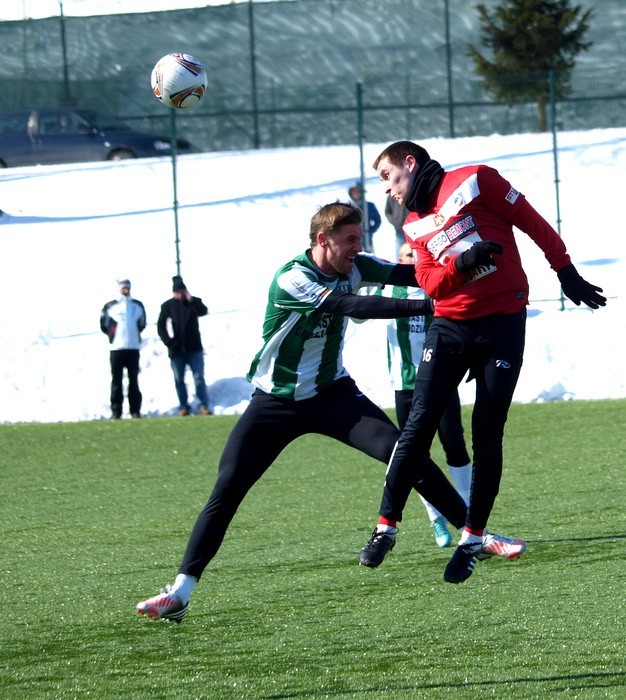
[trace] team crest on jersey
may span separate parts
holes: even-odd
[[[444,223],[445,219],[443,215],[439,213],[433,216],[433,222],[434,226],[438,228],[439,227]]]
[[[457,211],[464,206],[465,206],[466,202],[465,198],[462,193],[459,190],[455,195],[453,201],[454,205],[457,209]]]

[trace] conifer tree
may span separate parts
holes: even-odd
[[[574,5],[568,0],[502,0],[491,15],[483,4],[476,5],[480,16],[481,44],[490,51],[491,59],[487,58],[473,45],[467,44],[467,52],[474,60],[477,74],[484,78],[487,91],[494,98],[512,105],[523,102],[534,101],[537,106],[538,130],[544,132],[547,128],[546,110],[550,96],[550,71],[553,71],[555,92],[557,99],[570,93],[572,72],[577,54],[591,47],[591,42],[585,42],[583,38],[589,27],[592,10],[583,11],[581,5]]]

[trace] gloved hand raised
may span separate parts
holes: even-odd
[[[501,245],[492,241],[479,241],[473,245],[455,259],[455,265],[458,271],[465,273],[478,266],[486,266],[495,264],[491,254],[502,254],[503,250]]]
[[[582,302],[592,309],[596,309],[606,305],[606,298],[598,293],[603,291],[603,289],[593,285],[580,276],[573,264],[570,264],[556,272],[564,293],[572,302],[578,306]]]

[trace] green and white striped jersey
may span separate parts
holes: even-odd
[[[417,367],[421,359],[427,329],[432,320],[432,316],[414,316],[394,319],[389,319],[387,326],[387,340],[388,362],[392,388],[396,391],[405,390],[413,390],[415,386],[416,373]],[[403,299],[426,299],[428,295],[421,289],[396,286],[390,288],[391,292],[388,296]]]
[[[347,317],[323,312],[318,309],[327,295],[335,289],[354,294],[363,286],[386,283],[395,265],[370,255],[358,254],[350,274],[328,276],[322,273],[305,252],[278,269],[270,287],[263,328],[263,346],[254,358],[247,376],[248,381],[265,392],[295,400],[309,399],[338,379],[348,376],[342,357]]]

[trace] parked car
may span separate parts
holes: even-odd
[[[92,161],[118,160],[169,155],[172,151],[169,137],[140,132],[110,118],[89,110],[62,108],[50,109],[24,110],[0,114],[0,167],[7,167]],[[183,154],[194,150],[188,141],[177,139],[177,152]]]

